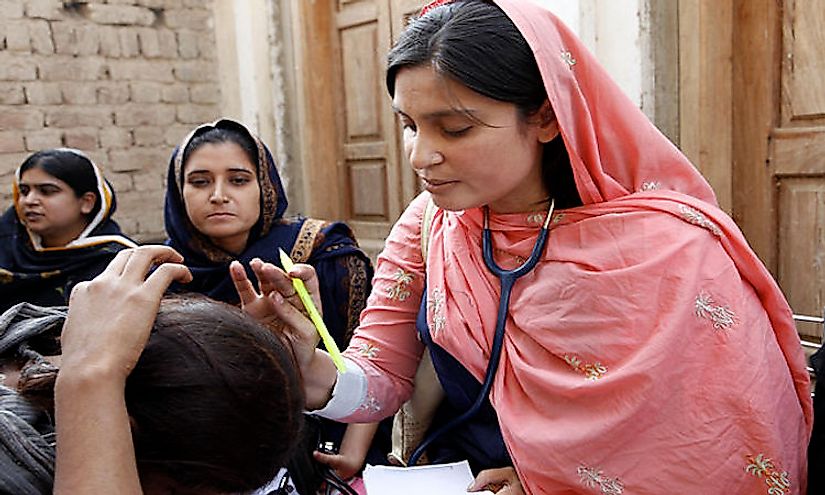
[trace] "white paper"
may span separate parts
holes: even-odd
[[[383,466],[376,466],[368,465],[363,472],[363,479],[368,495],[463,495],[470,493],[477,495],[493,495],[490,491],[472,492],[467,492],[467,488],[474,479],[467,460],[455,463],[407,467]]]

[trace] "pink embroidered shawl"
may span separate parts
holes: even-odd
[[[717,207],[710,187],[689,162],[622,93],[574,35],[549,11],[530,0],[497,0],[534,50],[571,159],[578,190],[585,206],[556,213],[544,258],[533,272],[515,283],[501,361],[490,397],[521,480],[529,493],[664,494],[804,493],[806,477],[805,455],[812,417],[808,374],[789,308],[781,292],[731,219]],[[349,420],[363,421],[392,414],[407,396],[422,347],[415,337],[414,322],[427,273],[428,319],[434,340],[454,355],[481,381],[486,368],[499,298],[499,282],[485,267],[481,253],[481,210],[436,213],[426,269],[420,253],[420,219],[427,194],[416,199],[395,226],[379,262],[368,309],[347,353],[368,375],[367,399]],[[490,217],[498,263],[511,268],[530,254],[542,215],[531,212]]]

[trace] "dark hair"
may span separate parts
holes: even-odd
[[[96,197],[92,211],[86,216],[90,219],[94,217],[101,207],[101,200],[98,190],[98,181],[91,160],[79,152],[65,148],[55,148],[38,151],[29,156],[21,165],[19,172],[21,177],[28,169],[39,168],[54,177],[68,184],[78,198],[91,191]]]
[[[133,420],[133,435],[136,458],[141,476],[147,473],[164,475],[186,488],[230,492],[247,491],[261,486],[272,479],[286,462],[297,442],[303,423],[304,396],[290,348],[270,331],[235,307],[199,295],[164,300],[148,342],[135,368],[127,380],[125,394],[128,413]]]
[[[183,152],[181,174],[186,163],[192,153],[200,147],[205,144],[233,143],[242,148],[250,161],[257,169],[258,165],[258,151],[257,146],[253,138],[241,128],[217,127],[205,127],[200,130],[196,131],[194,135],[188,142]]]
[[[431,64],[436,73],[454,80],[482,95],[496,100],[515,104],[522,118],[534,116],[548,99],[543,80],[531,48],[515,25],[499,7],[486,0],[456,0],[450,3],[433,9],[410,23],[388,55],[386,82],[390,95],[394,96],[396,76],[401,68]],[[544,147],[542,173],[545,184],[560,209],[583,204],[576,189],[569,157],[560,135]]]

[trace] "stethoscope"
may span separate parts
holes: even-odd
[[[512,270],[504,270],[494,261],[491,234],[489,227],[489,209],[485,205],[484,212],[484,225],[482,235],[482,247],[483,257],[486,267],[500,280],[501,294],[497,314],[494,337],[490,357],[481,389],[475,401],[467,411],[436,430],[421,442],[409,459],[408,466],[415,466],[427,447],[437,438],[447,431],[469,419],[477,413],[488,395],[499,364],[503,343],[506,321],[512,288],[517,279],[529,273],[537,264],[544,250],[548,236],[549,226],[554,210],[554,200],[551,200],[547,215],[539,233],[529,258],[520,266]]]

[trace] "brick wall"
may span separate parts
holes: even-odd
[[[166,166],[172,149],[194,125],[215,119],[221,111],[211,0],[100,0],[78,1],[38,0],[0,0],[0,196],[4,208],[10,204],[10,187],[13,170],[34,150],[68,145],[85,151],[101,166],[117,191],[118,209],[115,217],[126,232],[140,240],[163,239],[162,205]]]

